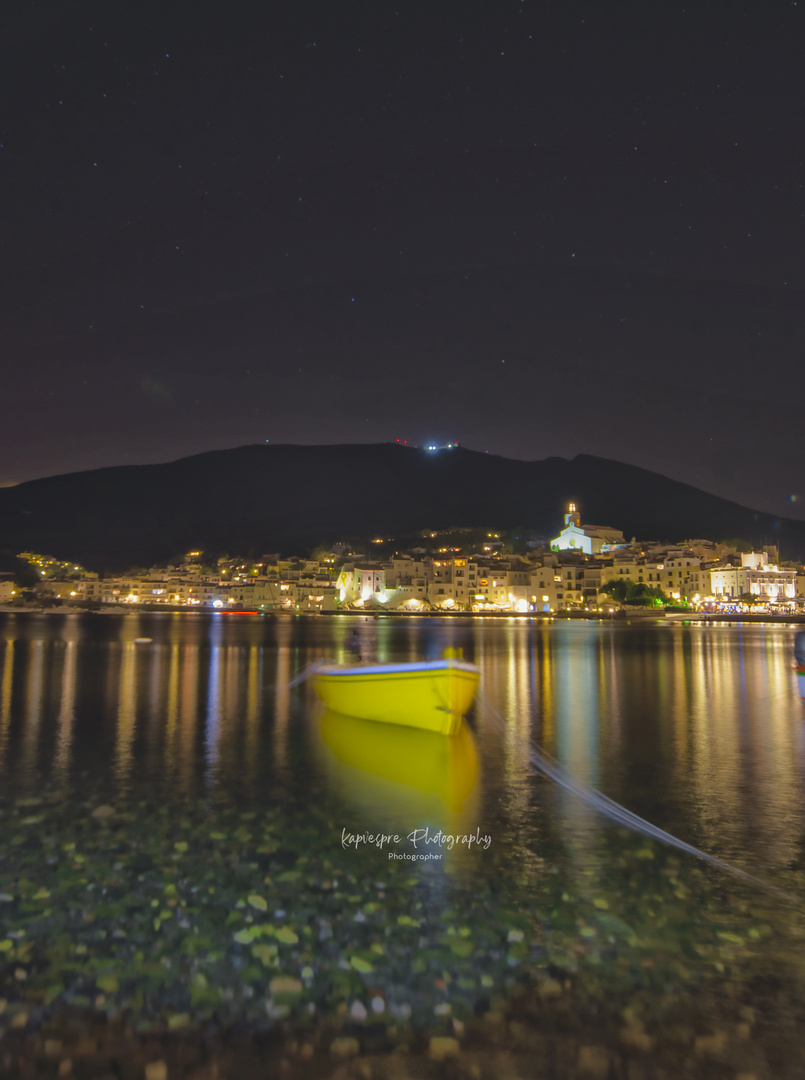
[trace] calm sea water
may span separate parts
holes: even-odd
[[[465,786],[472,822],[494,830],[496,844],[513,844],[515,831],[527,837],[534,800],[558,800],[566,819],[561,828],[588,838],[600,825],[570,799],[531,775],[527,752],[532,741],[581,779],[653,823],[714,854],[774,877],[797,859],[805,826],[805,708],[798,694],[792,654],[793,629],[779,626],[643,622],[634,625],[563,622],[548,625],[517,620],[364,619],[357,622],[365,658],[385,662],[437,657],[448,646],[459,646],[481,669],[481,697],[469,720],[471,757],[453,795],[433,777],[433,800],[416,794],[403,761],[398,777],[380,752],[390,731],[379,732],[377,773],[366,759],[349,760],[349,745],[330,747],[321,739],[321,709],[310,682],[289,686],[308,666],[322,659],[350,662],[346,641],[357,621],[351,618],[281,619],[218,615],[23,615],[0,618],[0,776],[7,791],[31,795],[43,784],[62,790],[66,799],[80,792],[88,774],[112,796],[148,788],[200,798],[221,797],[265,803],[281,798],[304,799],[315,776],[318,794],[353,825],[404,826],[406,807],[456,808]],[[368,729],[358,724],[356,742]]]
[[[538,1029],[553,1007],[587,1016],[585,1037],[613,1054],[660,1055],[707,1075],[708,1061],[749,1063],[758,1075],[799,1075],[800,1055],[763,1026],[764,1012],[799,1017],[805,1009],[801,944],[805,818],[805,705],[799,697],[793,661],[793,627],[642,621],[636,624],[488,619],[300,618],[181,614],[21,614],[0,616],[0,886],[13,953],[46,987],[32,1005],[12,989],[7,1020],[25,1007],[34,1026],[65,1004],[142,1016],[142,1024],[199,1022],[211,1012],[257,1024],[359,1005],[382,1018],[452,1034],[451,1021],[523,1002],[522,986],[530,986],[541,1011],[522,1020]],[[455,645],[481,668],[481,692],[461,736],[453,740],[328,716],[301,675],[320,659],[348,661],[347,638],[357,626],[365,660],[398,661],[435,657]],[[576,778],[659,827],[784,892],[785,896],[616,826],[580,797],[535,773],[529,756],[538,747]],[[192,1001],[170,986],[143,996],[137,984],[144,963],[189,953],[211,965]],[[79,910],[106,927],[85,971],[68,956]],[[176,881],[178,903],[145,920],[147,889]],[[269,953],[247,941],[253,910],[271,917]],[[203,881],[205,893],[227,896],[221,910],[200,909],[194,898]],[[268,987],[277,972],[300,982],[286,1000]],[[397,841],[344,843],[344,834],[397,835]],[[353,882],[333,908],[330,879]],[[266,968],[240,958],[251,947]],[[63,893],[63,911],[46,907]],[[106,905],[86,914],[101,894]]]

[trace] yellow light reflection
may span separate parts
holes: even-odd
[[[164,765],[166,778],[171,781],[175,781],[177,770],[177,749],[179,697],[180,663],[180,645],[175,642],[170,645],[167,694],[165,716]]]
[[[38,640],[31,643],[32,648],[29,663],[27,686],[27,708],[24,722],[21,761],[21,770],[28,780],[33,778],[36,766],[39,737],[39,729],[43,700],[44,641]]]
[[[254,793],[257,777],[257,771],[259,762],[260,708],[262,677],[262,649],[255,645],[249,648],[246,701],[246,717],[244,778],[250,792]]]
[[[118,701],[116,738],[114,756],[114,773],[120,795],[126,794],[130,786],[133,756],[132,750],[136,721],[136,665],[137,647],[132,640],[121,645],[122,651]]]
[[[148,763],[148,772],[153,775],[159,774],[161,763],[160,759],[164,753],[165,727],[165,701],[167,694],[163,672],[163,651],[161,647],[153,644],[138,645],[138,665],[147,665],[148,713],[146,731]]]
[[[4,772],[7,750],[11,719],[11,708],[13,677],[14,651],[15,644],[14,640],[6,640],[3,658],[3,670],[2,687],[0,691],[0,775]]]
[[[284,772],[288,763],[288,730],[290,719],[290,707],[291,651],[290,647],[291,627],[287,624],[281,624],[277,630],[277,654],[274,721],[273,750],[275,775]]]
[[[75,708],[76,683],[77,643],[71,639],[65,645],[62,675],[60,709],[57,721],[56,749],[53,768],[54,778],[57,789],[62,789],[68,780]]]

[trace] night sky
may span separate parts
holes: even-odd
[[[0,230],[2,397],[0,484],[107,465],[155,462],[246,443],[447,442],[522,459],[595,454],[639,465],[777,515],[805,517],[802,363],[805,343],[804,3],[527,0],[262,2],[19,0],[0,15]]]

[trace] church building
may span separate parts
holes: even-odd
[[[557,537],[551,540],[551,550],[573,550],[588,554],[598,554],[627,543],[621,532],[608,526],[582,525],[575,503],[570,503],[564,518],[566,526]]]

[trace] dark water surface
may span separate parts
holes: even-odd
[[[775,625],[702,625],[642,620],[634,625],[489,619],[302,618],[182,614],[0,615],[0,1051],[10,1076],[26,1055],[52,1076],[65,1054],[90,1076],[110,1072],[99,1030],[132,1039],[130,1057],[115,1050],[113,1075],[142,1075],[142,1039],[174,1033],[164,1054],[172,1076],[203,1075],[205,1045],[230,1030],[281,1042],[287,1076],[363,1068],[380,1077],[406,1051],[423,1075],[624,1076],[805,1077],[803,933],[805,802],[805,708],[796,688],[792,628]],[[462,735],[453,739],[328,716],[300,674],[320,659],[348,660],[347,638],[357,625],[365,657],[389,662],[435,656],[456,645],[481,668],[481,693]],[[666,831],[783,891],[774,892],[613,824],[584,801],[535,774],[528,757],[533,743],[574,776]],[[400,838],[373,843],[343,840],[367,832]]]

